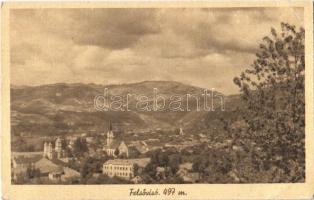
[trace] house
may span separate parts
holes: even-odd
[[[235,182],[239,183],[241,180],[237,174],[236,171],[237,173],[236,169],[235,171],[231,171],[227,174],[231,177],[232,177]]]
[[[232,148],[234,151],[244,151],[242,147],[241,146],[233,145]]]
[[[34,156],[30,155],[30,156],[23,155],[21,156],[14,156],[12,160],[12,164],[13,168],[22,168],[34,165],[34,163],[41,159],[43,157],[40,155],[32,155]]]
[[[64,172],[61,170],[57,170],[59,171],[54,171],[49,173],[48,176],[49,180],[58,182],[61,181],[61,176],[62,176]]]
[[[70,136],[68,137],[67,138],[68,142],[68,146],[66,146],[70,149],[73,149],[75,141],[79,138],[75,136]]]
[[[59,160],[64,163],[69,163],[69,162],[74,160],[74,158],[72,157],[63,157],[65,158],[60,158]]]
[[[130,149],[126,144],[124,141],[116,140],[112,141],[111,141],[102,149],[108,154],[106,155],[115,157],[119,156],[123,156],[128,157],[130,156]]]
[[[139,184],[143,182],[143,180],[140,176],[136,176],[130,180],[132,181],[132,182],[136,184]]]
[[[190,183],[194,183],[199,181],[200,179],[200,174],[197,172],[189,172],[183,176],[182,177],[184,182]]]
[[[80,178],[80,173],[77,171],[68,167],[63,167],[63,173],[61,177],[61,180],[64,181],[76,179]]]
[[[189,171],[192,170],[193,163],[189,162],[184,162],[186,163],[183,163],[179,165],[179,169],[184,169]]]
[[[137,153],[142,154],[143,154],[149,151],[150,150],[146,142],[144,141],[134,141],[136,142],[131,142],[133,143],[129,145],[129,148],[133,148],[137,149],[134,151],[137,151]]]
[[[150,164],[150,158],[140,158],[138,159],[115,159],[106,161],[103,165],[103,174],[105,174],[109,176],[109,177],[113,177],[115,176],[126,179],[130,179],[134,177],[138,169],[142,169],[146,167],[149,162]]]
[[[92,177],[97,178],[99,178],[100,177],[102,173],[101,173],[96,172],[92,174]]]
[[[94,137],[90,136],[86,137],[85,137],[87,144],[90,144],[94,142]]]
[[[164,143],[160,141],[147,141],[149,140],[145,141],[146,146],[148,147],[149,151],[160,149],[163,149]]]
[[[35,163],[34,168],[38,170],[39,170],[39,177],[48,177],[49,180],[58,182],[63,181],[71,180],[80,178],[80,173],[75,170],[65,166],[65,163],[58,159],[51,160],[47,158],[42,158],[37,162]]]
[[[13,180],[16,180],[19,175],[25,176],[28,169],[32,169],[31,170],[35,169],[35,163],[42,158],[42,155],[23,155],[21,156],[14,156],[12,159],[12,176]]]
[[[58,172],[62,170],[62,166],[56,164],[52,161],[46,158],[43,158],[39,160],[39,161],[35,163],[34,167],[40,171],[40,176],[47,176],[51,173]]]
[[[192,170],[192,166],[193,164],[188,162],[186,163],[184,163],[179,165],[179,168],[176,174],[179,176],[183,178],[183,177],[188,175]]]
[[[193,183],[197,182],[200,178],[200,174],[197,172],[191,172],[192,170],[193,163],[189,162],[187,162],[179,165],[179,170],[177,171],[177,175],[179,175],[184,181],[185,182],[189,183]]]
[[[166,177],[166,168],[164,167],[157,167],[156,170],[156,177],[158,177],[160,179],[165,179]]]

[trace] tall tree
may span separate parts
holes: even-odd
[[[305,122],[305,90],[304,86],[305,70],[304,44],[305,38],[305,31],[302,27],[297,30],[295,26],[285,23],[281,23],[281,30],[279,34],[275,29],[271,28],[271,35],[263,38],[263,43],[261,44],[254,63],[238,77],[234,78],[234,83],[239,86],[242,93],[242,97],[246,103],[247,107],[247,113],[244,118],[248,123],[247,135],[244,136],[255,142],[259,149],[267,154],[263,154],[253,153],[257,162],[256,165],[266,169],[274,165],[284,170],[286,174],[293,175],[296,182],[304,176],[305,152],[304,154]]]
[[[83,155],[84,153],[88,151],[88,149],[87,144],[85,139],[81,138],[77,138],[74,142],[73,148],[73,152],[72,152],[74,156],[78,157]]]

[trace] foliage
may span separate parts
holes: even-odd
[[[144,184],[145,183],[174,183],[178,180],[177,184],[183,182],[182,179],[177,176],[176,173],[177,172],[182,159],[181,160],[181,155],[176,151],[172,149],[169,149],[165,151],[161,151],[160,149],[150,152],[146,154],[151,158],[151,162],[145,167],[143,171],[140,175],[143,179]],[[164,176],[162,176],[158,175],[157,168],[164,169]]]
[[[39,169],[36,169],[34,168],[30,165],[29,165],[26,170],[26,177],[30,179],[33,178],[37,177],[41,174],[40,173]]]
[[[75,157],[80,157],[84,155],[84,153],[88,151],[88,149],[86,141],[84,138],[78,138],[74,141],[73,148],[72,152]]]
[[[89,178],[95,173],[102,173],[102,167],[103,163],[107,160],[103,159],[105,158],[101,159],[91,157],[87,157],[82,161],[80,171],[81,176],[81,180],[82,182],[86,181]]]
[[[118,177],[113,177],[111,178],[106,175],[102,174],[98,175],[100,176],[94,177],[90,177],[86,180],[86,184],[129,184],[132,183],[128,180],[123,179]]]
[[[304,49],[305,31],[302,27],[298,31],[295,26],[290,25],[286,23],[281,23],[281,32],[277,33],[275,29],[271,28],[271,36],[264,37],[258,53],[256,55],[256,59],[249,69],[245,70],[240,76],[234,79],[234,83],[239,86],[242,93],[242,97],[246,104],[246,114],[243,118],[248,126],[245,130],[246,134],[241,134],[232,137],[237,140],[251,141],[251,143],[243,142],[251,152],[252,158],[256,169],[268,171],[269,170],[282,170],[288,180],[295,182],[304,179],[305,157],[304,148],[305,106],[305,93],[304,89],[305,67]],[[253,143],[255,147],[249,146]],[[284,178],[278,181],[284,181]]]

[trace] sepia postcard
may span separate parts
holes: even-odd
[[[180,2],[46,2],[2,3],[1,43],[1,146],[3,200],[40,200],[44,199],[65,200],[150,200],[179,199],[185,200],[226,199],[314,199],[313,63],[313,1],[264,1],[242,2],[238,1]]]

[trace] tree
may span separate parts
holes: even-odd
[[[17,173],[15,179],[13,179],[14,184],[26,184],[30,182],[30,180],[27,174],[28,173],[19,173],[18,175]]]
[[[173,154],[169,156],[169,160],[168,164],[171,169],[172,173],[175,174],[179,168],[179,166],[181,162],[181,158],[179,154]]]
[[[40,173],[38,169],[36,169],[30,164],[29,163],[26,169],[26,174],[27,178],[28,178],[30,179],[35,177],[39,175],[39,173]]]
[[[78,157],[83,155],[84,153],[88,151],[88,149],[87,145],[86,140],[85,140],[81,138],[77,138],[74,143],[73,146],[73,152],[72,152],[74,156]]]
[[[133,166],[134,176],[140,175],[141,170],[138,169],[140,169],[138,165],[139,164],[134,164]]]
[[[115,148],[114,154],[115,156],[119,156],[120,152],[118,148],[116,150]]]
[[[208,157],[209,158],[208,154],[204,153],[203,154],[195,157],[194,160],[192,167],[193,171],[201,173],[203,173],[208,166],[209,162],[209,161]]]
[[[266,155],[256,152],[252,152],[257,167],[262,166],[262,170],[269,170],[270,166],[273,165],[285,171],[285,174],[294,174],[294,177],[304,177],[305,159],[304,147],[305,105],[304,81],[305,69],[304,47],[305,35],[305,30],[301,27],[298,31],[295,26],[285,23],[281,23],[281,32],[277,33],[275,29],[271,28],[271,35],[263,38],[263,41],[257,54],[256,59],[250,68],[241,73],[240,77],[234,78],[234,83],[239,86],[243,99],[246,103],[247,114],[243,117],[248,123],[247,135],[242,135],[243,139],[248,138],[256,144]],[[292,162],[298,165],[295,169],[287,167]]]
[[[151,162],[150,164],[149,162],[148,166],[147,164],[143,171],[143,174],[147,174],[148,176],[153,177],[156,175],[156,169],[157,165]]]
[[[86,181],[86,179],[90,178],[93,174],[94,173],[101,173],[102,171],[102,164],[103,164],[102,160],[93,158],[92,157],[88,157],[83,160],[81,165],[80,172],[82,180],[82,182]]]

